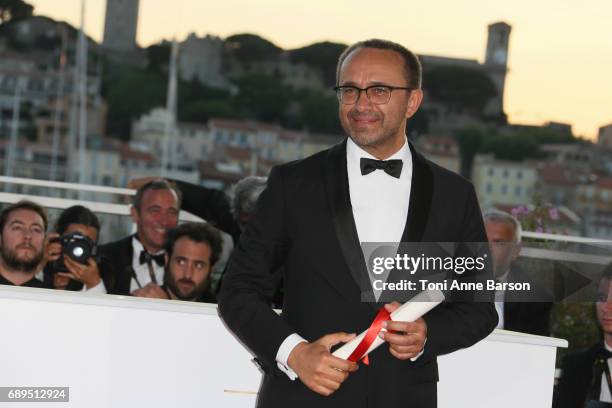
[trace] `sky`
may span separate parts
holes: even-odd
[[[286,49],[299,47],[321,41],[349,43],[373,37],[389,39],[401,43],[416,53],[484,60],[488,24],[503,21],[512,26],[509,54],[509,71],[506,82],[505,110],[511,123],[540,124],[553,121],[572,124],[575,135],[595,139],[599,127],[612,123],[612,32],[609,27],[612,20],[612,0],[523,0],[503,1],[477,0],[378,1],[352,0],[221,0],[141,0],[137,41],[140,46],[147,46],[163,39],[184,39],[191,31],[200,36],[210,34],[222,37],[245,32],[257,34]],[[80,0],[26,0],[35,7],[34,14],[43,15],[80,25]],[[86,0],[85,32],[96,40],[102,40],[106,0]]]

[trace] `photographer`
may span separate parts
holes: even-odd
[[[62,290],[83,291],[90,293],[107,293],[112,287],[112,274],[107,263],[95,259],[97,243],[101,224],[95,214],[85,207],[78,205],[65,209],[60,215],[56,224],[55,233],[48,233],[46,249],[46,264],[44,268],[44,281],[53,288]]]

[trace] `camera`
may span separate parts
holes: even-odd
[[[86,236],[78,232],[70,232],[54,240],[60,242],[62,250],[62,255],[60,258],[53,262],[51,270],[54,272],[68,272],[63,260],[66,255],[75,261],[84,265],[88,265],[88,258],[97,256],[97,248],[96,243]]]

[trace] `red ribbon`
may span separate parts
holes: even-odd
[[[368,355],[364,355],[370,347],[382,328],[383,323],[388,320],[391,320],[389,312],[383,307],[381,307],[378,312],[374,320],[368,329],[364,337],[348,358],[349,361],[356,362],[363,359],[364,364],[369,365]]]

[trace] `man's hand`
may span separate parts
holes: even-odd
[[[156,284],[151,282],[143,287],[134,291],[131,293],[133,296],[150,298],[165,299],[169,299],[168,295],[160,286]]]
[[[391,354],[400,360],[404,360],[412,358],[418,355],[423,349],[427,333],[427,326],[424,319],[420,318],[413,322],[387,321],[382,325],[388,331],[381,331],[379,336],[389,343],[389,349]],[[398,308],[401,304],[397,302],[384,305],[387,311],[392,312]]]
[[[101,280],[97,263],[90,257],[88,260],[88,265],[84,265],[74,260],[68,256],[64,256],[64,263],[69,272],[67,273],[58,272],[57,275],[70,278],[83,283],[86,287],[87,290],[98,285]]]
[[[45,242],[44,247],[45,245],[44,258],[44,264],[55,261],[61,256],[62,250],[61,244],[59,240],[60,236],[58,233],[49,233],[45,238]]]
[[[293,369],[303,383],[311,390],[321,395],[328,396],[335,392],[346,379],[350,373],[355,372],[358,368],[358,364],[342,359],[338,358],[330,354],[331,347],[337,344],[347,342],[354,338],[356,334],[349,334],[342,332],[325,335],[313,343],[301,342],[291,352],[288,358],[287,362],[290,368]]]

